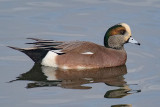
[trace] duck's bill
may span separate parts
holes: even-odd
[[[138,45],[139,45],[141,44],[132,37],[130,37],[128,41],[128,43],[132,43]]]

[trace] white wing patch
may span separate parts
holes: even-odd
[[[71,69],[67,66],[63,66],[62,69]]]
[[[85,52],[80,54],[90,54],[90,55],[95,53],[92,52]]]
[[[53,50],[51,51],[58,54],[65,53],[60,50]]]

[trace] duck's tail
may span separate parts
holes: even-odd
[[[10,46],[6,46],[15,50],[17,50],[24,53],[28,56],[36,63],[41,63],[42,59],[45,57],[49,50],[45,49],[41,49],[40,47],[40,49],[36,48],[19,48]]]

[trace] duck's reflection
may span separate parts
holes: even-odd
[[[87,86],[83,86],[83,84],[94,83],[98,83],[100,82],[110,86],[115,86],[120,87],[120,89],[112,90],[107,91],[105,95],[103,96],[106,98],[120,98],[130,94],[128,93],[131,89],[127,86],[123,76],[127,73],[127,69],[125,65],[123,66],[116,67],[110,68],[92,69],[82,70],[66,70],[57,68],[49,67],[39,65],[35,64],[31,70],[25,73],[20,75],[16,80],[25,80],[34,81],[33,83],[29,83],[27,84],[27,88],[44,87],[58,86],[63,88],[78,89],[89,89],[93,87]]]

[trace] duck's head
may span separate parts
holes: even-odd
[[[109,28],[106,33],[104,39],[104,43],[105,47],[116,49],[123,49],[123,45],[126,43],[133,43],[139,45],[141,44],[134,39],[133,38],[131,33],[131,29],[130,29],[129,25],[128,25],[125,23],[120,23],[118,24],[117,24]]]

